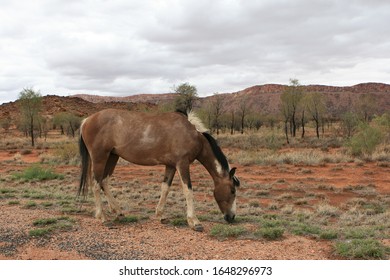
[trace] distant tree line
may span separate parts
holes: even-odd
[[[362,94],[340,112],[335,112],[333,106],[323,93],[305,91],[305,87],[301,86],[297,79],[291,79],[289,84],[280,96],[280,103],[279,114],[267,114],[253,109],[253,101],[242,95],[234,105],[227,104],[223,94],[215,93],[204,102],[200,102],[196,86],[188,83],[183,83],[173,88],[177,96],[172,104],[166,104],[160,107],[160,111],[170,111],[175,110],[185,112],[195,109],[213,134],[225,133],[233,134],[238,133],[244,134],[248,131],[256,131],[264,127],[283,129],[287,144],[293,138],[299,136],[304,139],[308,124],[315,129],[315,134],[318,139],[324,134],[326,127],[330,127],[336,121],[340,124],[338,130],[342,137],[351,138],[357,131],[360,123],[369,123],[378,112],[378,103],[374,95],[369,93]],[[20,113],[17,128],[24,133],[26,137],[30,137],[32,147],[37,137],[46,138],[49,131],[53,129],[59,130],[61,134],[75,137],[82,118],[70,112],[61,112],[53,116],[46,116],[42,114],[42,97],[40,92],[27,87],[20,92],[18,101]],[[10,128],[13,120],[7,119],[2,119],[0,124],[6,134]]]
[[[19,95],[18,102],[20,113],[17,128],[31,139],[31,146],[35,147],[35,141],[37,137],[44,138],[46,139],[48,132],[52,129],[60,128],[62,134],[66,134],[70,136],[75,137],[76,130],[79,128],[81,122],[81,118],[69,112],[64,112],[57,114],[54,116],[44,116],[42,113],[42,98],[41,93],[30,88],[26,88],[21,91]],[[3,122],[2,126],[8,129],[10,125],[10,122]]]
[[[304,139],[307,129],[307,124],[311,123],[314,128],[316,137],[320,138],[325,132],[326,127],[330,127],[335,122],[339,122],[342,136],[348,138],[352,136],[356,130],[360,122],[370,122],[378,112],[378,104],[374,95],[369,93],[361,94],[354,102],[350,102],[348,107],[344,108],[341,112],[335,112],[333,108],[334,104],[330,103],[325,94],[318,92],[310,92],[305,90],[305,87],[301,86],[297,79],[291,79],[289,84],[282,93],[280,99],[280,103],[279,114],[274,115],[266,114],[252,109],[249,99],[244,96],[237,102],[236,106],[227,106],[224,95],[215,93],[204,102],[200,104],[196,86],[184,83],[174,88],[177,95],[174,104],[175,109],[181,111],[187,111],[196,108],[201,117],[212,132],[218,135],[220,132],[233,134],[238,132],[242,134],[247,131],[255,131],[264,126],[272,128],[278,127],[283,128],[287,144],[290,142],[290,138],[294,138],[298,136],[298,131],[300,131],[300,137]]]

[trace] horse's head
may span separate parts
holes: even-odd
[[[236,187],[240,186],[240,182],[235,175],[236,168],[235,167],[230,170],[228,176],[221,178],[215,186],[214,192],[214,196],[217,203],[221,211],[224,215],[225,220],[230,223],[234,220],[236,213]]]

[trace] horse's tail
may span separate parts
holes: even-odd
[[[88,187],[90,180],[91,172],[91,168],[90,157],[89,152],[86,146],[83,138],[81,133],[80,132],[79,146],[79,150],[81,158],[81,172],[80,183],[78,192],[78,196],[82,195],[85,196],[88,194]]]

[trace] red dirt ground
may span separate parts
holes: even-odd
[[[20,242],[15,254],[8,256],[0,254],[0,259],[94,259],[99,258],[106,259],[119,257],[129,259],[312,259],[336,259],[331,242],[327,241],[321,241],[299,236],[285,235],[283,239],[277,241],[232,239],[218,240],[210,236],[210,229],[216,223],[210,222],[203,222],[204,232],[195,232],[186,227],[175,227],[162,224],[152,218],[135,224],[108,226],[88,215],[75,215],[78,226],[75,231],[58,233],[43,243],[38,239]],[[292,165],[276,166],[238,166],[238,175],[242,183],[242,187],[239,192],[250,192],[252,187],[244,188],[256,183],[264,185],[273,183],[276,187],[274,191],[282,193],[289,186],[294,185],[298,187],[297,192],[299,196],[299,187],[309,185],[320,185],[324,188],[315,188],[311,191],[326,194],[330,204],[339,205],[355,195],[351,192],[327,192],[326,187],[338,188],[342,189],[348,186],[367,185],[374,186],[377,192],[384,194],[390,194],[390,167],[379,166],[375,163],[365,163],[361,166],[354,163],[340,163],[321,166],[296,166]],[[0,215],[1,227],[20,232],[20,239],[29,230],[34,219],[48,217],[55,215],[52,211],[42,209],[33,211],[14,205],[0,205]],[[118,165],[115,175],[119,182],[133,179],[146,180],[151,177],[150,167],[131,165]],[[5,173],[24,168],[19,164],[13,164],[15,154],[0,150],[1,173]],[[201,165],[195,164],[192,168],[192,178],[194,183],[201,178],[210,178]],[[30,154],[20,156],[19,161],[30,163],[39,161],[37,150]],[[89,245],[95,246],[90,254],[78,254],[78,248],[84,248]],[[152,167],[153,173],[162,175],[164,167]],[[261,206],[270,203],[269,199],[261,198]],[[197,193],[196,200],[204,199],[206,195]],[[8,241],[0,240],[0,246],[8,245]],[[64,169],[70,169],[74,171],[77,167],[60,167]],[[238,204],[247,202],[238,198]]]

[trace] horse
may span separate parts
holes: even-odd
[[[197,160],[203,165],[213,179],[214,185],[214,197],[226,221],[232,223],[236,214],[236,188],[241,184],[235,175],[236,167],[230,169],[228,161],[216,141],[208,132],[199,118],[192,112],[185,113],[177,112],[154,113],[138,112],[114,109],[106,109],[93,114],[83,120],[80,129],[79,147],[81,158],[81,175],[78,195],[83,194],[85,197],[88,193],[88,186],[92,185],[96,208],[95,217],[100,219],[104,222],[106,218],[102,208],[100,193],[102,190],[107,199],[109,210],[118,215],[122,215],[119,205],[112,195],[108,185],[108,179],[113,173],[119,157],[134,164],[148,166],[165,165],[165,173],[161,188],[161,195],[155,211],[156,217],[164,222],[163,212],[171,185],[176,172],[178,173],[186,201],[187,211],[187,220],[189,227],[197,231],[202,231],[203,227],[195,214],[193,191],[190,175],[190,164]]]

